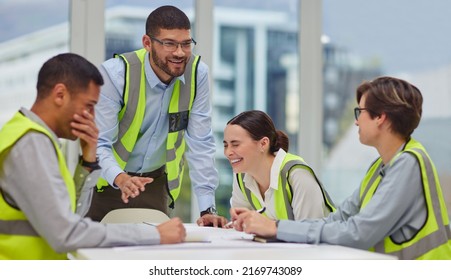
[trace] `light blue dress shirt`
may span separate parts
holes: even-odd
[[[189,167],[191,183],[198,200],[199,211],[215,205],[215,193],[218,183],[218,174],[214,164],[215,144],[211,127],[211,108],[209,92],[208,71],[208,66],[201,61],[198,66],[197,81],[197,93],[191,110],[187,129],[185,133],[187,148],[185,154]],[[139,137],[125,167],[125,171],[134,172],[147,172],[157,169],[166,163],[166,144],[169,123],[168,110],[170,100],[176,79],[185,84],[183,75],[175,78],[167,85],[158,78],[150,66],[149,55],[146,55],[145,62],[146,88],[146,109]],[[105,82],[101,89],[99,101],[96,107],[96,123],[100,131],[97,151],[102,169],[101,176],[112,185],[116,176],[123,171],[115,159],[112,152],[112,144],[117,140],[119,123],[118,118],[119,112],[124,104],[123,99],[124,77],[125,68],[123,61],[119,58],[113,58],[104,62],[99,69]]]

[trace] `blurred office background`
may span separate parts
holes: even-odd
[[[119,53],[141,48],[141,40],[148,14],[159,5],[172,4],[186,12],[193,24],[193,36],[199,42],[195,49],[210,66],[213,114],[213,129],[217,145],[216,162],[220,177],[220,185],[217,191],[217,206],[221,214],[228,216],[229,200],[231,193],[232,171],[223,154],[223,128],[230,118],[244,110],[259,109],[267,112],[274,120],[278,129],[286,131],[290,138],[290,152],[300,154],[316,171],[335,202],[339,203],[358,187],[367,167],[377,155],[374,149],[360,144],[352,110],[356,106],[355,89],[361,82],[383,75],[391,75],[409,80],[420,88],[424,96],[423,119],[414,136],[424,143],[437,167],[450,213],[451,209],[451,78],[451,39],[447,34],[451,27],[449,16],[451,2],[446,0],[277,0],[179,0],[175,1],[113,0],[98,1],[102,6],[90,6],[89,0],[42,0],[38,1],[0,0],[0,128],[20,106],[29,107],[34,101],[37,72],[45,60],[61,52],[73,51],[83,54],[97,64]],[[175,212],[188,222],[198,213],[189,188],[185,187]],[[319,138],[319,144],[311,143]]]

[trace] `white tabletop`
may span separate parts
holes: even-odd
[[[70,258],[81,259],[114,260],[137,260],[141,259],[150,260],[154,259],[159,260],[166,259],[189,260],[242,260],[246,259],[251,260],[268,260],[275,259],[280,260],[299,259],[312,260],[363,259],[367,260],[382,259],[388,260],[396,258],[387,255],[341,246],[322,244],[316,245],[279,242],[275,243],[263,243],[252,241],[253,236],[230,229],[203,227],[191,224],[186,224],[187,234],[186,242],[179,244],[144,246],[132,246],[108,248],[92,248],[80,249],[70,255]]]

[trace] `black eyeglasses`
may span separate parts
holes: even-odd
[[[364,108],[355,107],[354,110],[355,121],[356,119],[357,121],[359,117],[361,113],[361,112],[365,110],[369,112],[373,112],[370,109]]]
[[[152,40],[157,42],[162,45],[165,50],[168,51],[173,52],[177,50],[180,44],[182,50],[187,51],[191,50],[197,43],[192,37],[189,41],[179,42],[171,41],[167,41],[165,40],[163,41],[158,39],[152,36],[149,36],[151,39]]]

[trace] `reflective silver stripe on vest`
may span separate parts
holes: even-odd
[[[449,226],[445,226],[443,222],[437,190],[437,186],[435,183],[435,178],[431,162],[429,158],[421,149],[411,149],[421,154],[426,170],[431,197],[431,201],[438,228],[436,231],[426,236],[419,240],[414,244],[397,252],[386,253],[384,247],[384,242],[383,240],[374,247],[377,252],[381,252],[387,254],[396,256],[401,259],[415,259],[425,254],[433,248],[436,248],[448,242],[451,238],[451,234]]]
[[[184,131],[179,131],[177,135],[177,139],[173,149],[167,150],[167,162],[172,161],[176,159],[176,150],[181,144],[183,140],[184,135]],[[171,180],[168,180],[168,186],[169,190],[177,189],[180,184],[180,179],[181,171],[183,167],[184,163],[184,157],[182,157],[182,158],[179,165],[179,171],[180,171],[178,175],[175,179]]]
[[[294,215],[293,208],[291,204],[292,201],[288,196],[287,188],[288,184],[287,179],[288,181],[289,172],[293,166],[298,165],[307,166],[304,162],[296,160],[291,160],[286,163],[282,169],[280,175],[282,183],[282,191],[284,199],[285,206],[287,214],[287,218],[290,220],[294,220]]]
[[[177,139],[174,145],[174,148],[167,151],[167,162],[172,161],[176,159],[176,150],[181,144],[183,140],[184,135],[184,131],[180,131],[177,135]]]
[[[240,173],[238,173],[236,174],[237,178],[237,181],[241,190],[244,191],[245,194],[248,201],[251,205],[251,207],[255,210],[259,209],[253,202],[252,195],[250,190],[244,186],[244,180],[243,182],[244,174]]]
[[[368,183],[365,188],[365,189],[361,197],[359,209],[360,208],[362,207],[363,200],[366,196],[369,190],[379,176],[380,175],[379,172],[374,172]],[[382,160],[380,160],[380,161],[377,168],[376,167],[376,171],[378,171],[382,162]],[[377,160],[371,165],[370,169],[372,168],[375,163],[376,165]]]
[[[174,179],[169,181],[168,179],[168,186],[169,190],[173,190],[177,188],[180,184],[180,176],[178,176]],[[182,161],[183,163],[183,160]]]
[[[287,162],[287,163],[282,170],[282,181],[285,185],[286,183],[286,178],[288,178],[287,174],[292,167],[296,165],[300,165],[304,167],[309,170],[309,171],[312,175],[320,188],[323,198],[325,205],[330,211],[330,212],[334,212],[334,204],[332,200],[324,188],[321,182],[317,177],[312,168],[304,162],[300,160],[294,160]],[[284,194],[284,198],[288,199],[288,195],[285,188]],[[290,203],[291,212],[293,212],[293,210],[291,206],[291,200]],[[293,219],[294,221],[294,217],[293,215]],[[288,207],[287,210],[288,212]]]
[[[190,111],[191,87],[192,74],[192,70],[193,64],[195,60],[195,56],[192,54],[185,68],[184,77],[185,83],[180,83],[180,90],[178,108],[178,112]],[[185,126],[183,130],[177,127],[178,131],[173,133],[178,133],[176,142],[173,149],[167,151],[166,158],[166,162],[176,160],[176,151],[181,145],[183,140],[186,127]],[[168,180],[168,187],[170,191],[176,189],[180,186],[180,179],[181,173],[180,171],[178,175],[174,180]],[[183,167],[184,163],[183,156],[179,165],[179,170],[181,171]],[[195,82],[193,86],[194,86],[194,93],[198,92],[197,91],[197,82]],[[195,67],[195,73],[197,73],[197,69],[200,58]],[[172,131],[170,126],[167,131]],[[188,126],[188,120],[185,125]],[[194,102],[195,95],[192,101]],[[172,124],[169,122],[169,126]]]
[[[180,171],[178,175],[175,179],[171,180],[168,180],[168,188],[170,191],[176,189],[180,186],[181,182],[180,181],[180,177],[182,173],[181,171],[183,167],[184,163],[184,159],[182,156],[182,158],[179,165],[179,171]]]
[[[119,125],[118,136],[117,140],[113,145],[116,152],[123,161],[127,163],[130,153],[126,149],[121,140],[127,131],[131,124],[134,118],[138,105],[139,98],[140,94],[140,89],[142,70],[142,64],[140,60],[135,52],[130,52],[122,55],[126,58],[127,62],[124,61],[125,64],[124,87],[123,97],[125,101],[125,96],[126,86],[128,82],[129,82],[128,100],[126,106],[125,112],[122,119],[120,120]],[[128,81],[127,78],[131,79]]]
[[[11,235],[16,235],[29,236],[38,237],[39,235],[27,220],[0,220],[0,234]]]

